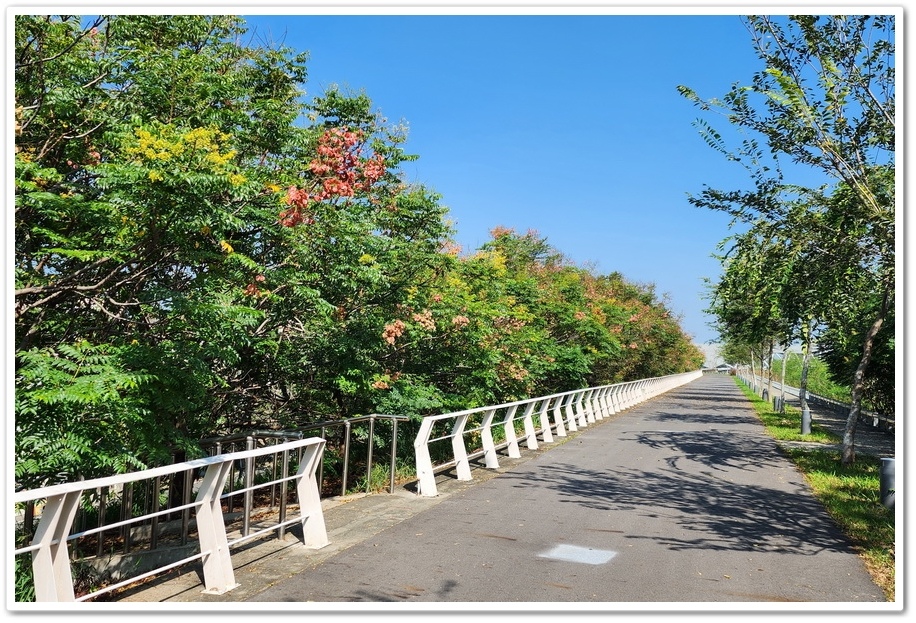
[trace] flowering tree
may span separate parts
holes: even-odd
[[[282,50],[241,46],[241,21],[227,16],[114,16],[86,22],[78,17],[22,16],[16,17],[16,272],[17,458],[23,483],[168,460],[174,452],[193,451],[199,438],[310,407],[313,394],[339,392],[348,362],[336,350],[342,349],[358,360],[352,336],[368,314],[406,285],[417,268],[407,260],[436,252],[443,231],[442,211],[423,189],[407,189],[396,176],[404,136],[398,127],[385,128],[366,98],[331,92],[306,104],[301,100],[305,55]],[[398,215],[413,211],[423,216],[409,223]],[[296,123],[307,114],[316,120],[310,127]]]
[[[241,20],[228,16],[105,16],[95,19],[23,15],[15,22],[15,204],[16,486],[28,487],[159,463],[200,452],[199,439],[257,428],[284,428],[371,411],[419,415],[592,384],[694,369],[703,361],[650,290],[573,266],[538,236],[497,229],[491,242],[468,256],[459,254],[438,195],[400,179],[400,164],[414,157],[404,152],[405,131],[381,118],[366,95],[347,95],[334,90],[304,101],[305,56],[292,50],[245,47]]]
[[[620,274],[600,275],[573,264],[532,230],[523,235],[501,226],[491,232],[493,238],[474,253],[463,256],[445,253],[450,262],[429,287],[416,290],[385,324],[379,335],[386,348],[383,368],[373,380],[378,411],[422,414],[444,409],[461,409],[590,386],[699,369],[705,356],[693,345],[663,301],[656,299],[652,288],[629,283]]]

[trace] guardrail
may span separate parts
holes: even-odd
[[[31,567],[36,602],[62,602],[85,601],[167,570],[202,559],[205,593],[221,594],[236,587],[230,552],[231,548],[263,534],[297,523],[301,524],[303,543],[308,548],[318,549],[328,544],[316,473],[325,448],[325,440],[316,436],[255,449],[213,456],[127,474],[63,484],[15,493],[12,500],[16,506],[33,505],[39,521],[29,544],[14,549],[14,557],[32,553]],[[192,510],[199,548],[196,553],[76,597],[69,543],[87,539],[103,542],[105,532],[116,530],[129,536],[134,531],[146,530],[157,533],[159,519],[180,515],[183,523],[190,523]],[[290,482],[295,482],[299,511],[298,517],[286,519],[284,504],[276,522],[230,540],[223,511],[223,501],[236,494],[279,485],[285,494]],[[71,533],[72,525],[78,509],[89,506],[104,511],[104,501],[112,490],[132,491],[134,484],[146,483],[156,502],[154,511],[113,523]],[[237,461],[252,461],[283,456],[281,476],[231,493],[224,493],[230,472]],[[159,509],[159,502],[169,492],[161,487],[164,480],[177,476],[197,489],[195,501]],[[294,476],[289,474],[289,468],[298,463]],[[129,506],[130,496],[122,496]],[[24,532],[32,532],[29,524]]]
[[[204,455],[226,454],[273,445],[316,435],[326,441],[325,449],[321,456],[316,477],[321,496],[333,494],[335,488],[345,496],[355,468],[365,467],[364,477],[366,493],[377,484],[372,479],[374,467],[380,463],[375,457],[375,451],[388,449],[388,490],[395,490],[398,423],[410,420],[405,416],[372,414],[341,420],[322,421],[295,429],[279,431],[264,430],[204,439],[199,442]],[[157,483],[144,483],[100,491],[95,506],[80,506],[73,522],[76,530],[83,530],[90,524],[99,529],[114,521],[126,519],[129,511],[134,514],[159,511],[161,507],[159,497],[151,494],[151,489],[168,490],[169,499],[179,498],[184,505],[191,501],[191,479],[175,476],[164,477]],[[273,479],[280,470],[279,454],[274,450],[273,460],[268,466],[258,465],[253,458],[234,461],[229,470],[224,501],[227,515],[236,516],[241,512],[241,536],[249,536],[253,514],[278,508],[278,513],[285,514],[287,506],[286,492],[274,485],[256,501],[252,487],[256,478],[268,471]],[[152,519],[148,535],[135,535],[133,530],[120,529],[117,546],[121,557],[136,557],[169,548],[174,555],[175,540],[183,547],[187,545],[191,526],[186,512],[181,521],[161,526],[157,516]],[[22,536],[29,539],[35,522],[34,506],[26,502],[21,509]],[[113,541],[99,538],[95,542],[95,561],[100,560]],[[174,538],[161,543],[160,535],[166,531]],[[281,527],[278,532],[278,538],[284,539],[285,529]],[[117,508],[121,511],[118,517],[110,517]],[[331,478],[324,477],[326,465]],[[384,425],[379,434],[379,423]],[[104,527],[109,534],[111,527]]]
[[[363,427],[367,489],[372,473],[377,419],[391,424],[389,491],[394,491],[398,423],[409,417],[374,414],[350,419],[320,422],[296,430],[262,431],[201,441],[201,448],[217,455],[135,473],[17,492],[13,497],[16,520],[16,582],[31,569],[36,601],[85,601],[194,561],[204,559],[204,592],[221,593],[235,587],[229,549],[273,530],[283,537],[287,526],[301,521],[305,545],[319,548],[328,542],[320,503],[328,448],[334,447],[334,483],[346,494],[351,455],[351,431]],[[532,449],[537,449],[538,435],[545,444],[614,413],[702,375],[696,372],[571,391],[511,403],[424,418],[415,442],[419,494],[436,496],[434,472],[451,464],[457,465],[461,479],[471,479],[468,460],[485,453],[487,467],[498,467],[498,451],[508,446],[510,456],[519,457],[519,436]],[[429,447],[440,439],[452,439],[453,461],[433,467]],[[297,479],[300,517],[286,520],[290,498],[287,484]],[[454,421],[450,433],[435,439],[430,436],[438,422]],[[485,447],[468,454],[464,437],[476,437]],[[494,420],[502,425],[497,444],[492,431]],[[320,437],[301,439],[307,431],[320,431]],[[30,567],[19,565],[31,553]],[[227,520],[231,521],[232,541],[227,535]],[[287,475],[298,460],[297,475]],[[105,588],[87,587],[87,579]],[[533,417],[539,417],[540,428],[535,428]],[[276,524],[262,520],[277,517]]]
[[[388,489],[389,493],[394,492],[395,468],[398,446],[398,423],[411,420],[405,415],[387,415],[379,413],[374,413],[340,420],[327,420],[301,427],[277,431],[255,431],[234,435],[207,438],[200,441],[202,451],[210,453],[233,452],[241,449],[250,450],[257,444],[280,440],[301,439],[308,433],[315,433],[327,442],[318,469],[318,488],[322,493],[326,493],[325,464],[329,454],[339,454],[335,461],[335,467],[340,467],[337,472],[340,495],[346,495],[350,477],[352,438],[353,430],[361,424],[368,424],[366,435],[365,460],[367,493],[372,473],[376,436],[376,424],[384,422],[391,426],[388,457],[389,461],[389,478]],[[230,485],[240,479],[234,471],[229,479]],[[243,470],[246,475],[251,471],[251,465],[245,465]]]
[[[458,480],[472,480],[469,460],[483,456],[487,468],[498,469],[498,450],[507,448],[509,458],[520,458],[519,435],[524,439],[527,449],[537,450],[539,434],[543,443],[552,443],[555,437],[567,437],[567,430],[574,431],[702,376],[702,371],[685,373],[583,389],[468,410],[424,417],[414,443],[419,494],[426,497],[437,496],[435,472],[454,466]],[[451,459],[434,465],[430,445],[450,441]],[[469,453],[467,449],[467,437],[479,449]],[[494,439],[494,427],[503,441],[497,444]],[[539,427],[534,426],[535,415],[538,419]]]
[[[884,431],[893,434],[895,427],[895,419],[888,416],[869,411],[864,409],[860,411],[859,422],[875,429]],[[806,397],[809,403],[827,408],[838,414],[846,415],[851,408],[851,404],[830,399],[808,391]],[[760,375],[752,375],[742,374],[738,376],[757,394],[763,396],[768,380]],[[800,389],[786,385],[785,390],[786,394],[797,397],[799,396]],[[772,383],[775,390],[782,391],[782,385],[775,379]],[[773,397],[767,396],[766,400],[772,400]]]

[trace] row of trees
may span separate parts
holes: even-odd
[[[17,16],[15,26],[15,449],[17,486],[26,487],[126,470],[195,454],[201,437],[265,427],[281,428],[369,412],[421,415],[592,385],[698,369],[704,358],[651,288],[575,265],[533,231],[523,234],[497,227],[490,241],[470,254],[457,249],[440,198],[423,186],[404,184],[398,166],[407,160],[404,129],[378,115],[367,96],[329,91],[306,101],[307,57],[293,50],[248,44],[242,21],[230,16],[123,16],[88,18],[73,16]]]
[[[838,383],[851,387],[850,409],[843,444],[842,462],[849,463],[855,460],[854,437],[863,399],[876,409],[892,415],[894,407],[895,187],[895,101],[894,16],[797,16],[778,18],[751,15],[743,18],[763,67],[748,85],[737,84],[721,99],[703,99],[686,86],[679,91],[704,111],[717,112],[747,137],[735,150],[706,120],[697,121],[706,142],[747,169],[753,185],[750,190],[720,190],[707,188],[690,200],[696,206],[731,213],[740,232],[722,242],[723,275],[710,288],[710,305],[728,352],[736,363],[771,362],[774,346],[801,342],[807,360],[814,346]],[[827,181],[817,187],[801,182],[813,174]]]

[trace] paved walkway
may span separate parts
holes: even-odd
[[[304,611],[335,603],[400,605],[407,611],[424,602],[472,603],[486,609],[494,604],[535,604],[544,611],[572,603],[599,611],[678,602],[686,609],[709,603],[732,602],[735,610],[766,608],[752,604],[795,602],[835,609],[839,603],[893,612],[859,559],[797,472],[767,435],[730,376],[709,375],[580,431],[563,443],[523,453],[521,460],[501,459],[500,470],[474,469],[474,482],[462,484],[444,473],[437,481],[441,495],[423,499],[405,490],[329,502],[325,514],[331,545],[319,551],[305,550],[291,535],[286,542],[271,539],[236,555],[239,587],[221,596],[202,595],[198,574],[191,572],[149,585],[121,601],[191,603],[222,610],[266,604],[299,603]]]

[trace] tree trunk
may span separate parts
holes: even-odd
[[[757,391],[757,381],[756,370],[754,360],[753,347],[749,351],[751,363],[751,369],[752,387],[755,394]]]
[[[781,377],[780,385],[781,389],[781,399],[779,412],[785,412],[785,384],[786,368],[788,352],[788,346],[783,346],[782,360]]]
[[[861,402],[864,390],[865,373],[872,357],[875,339],[885,320],[889,302],[889,291],[885,289],[881,307],[877,316],[866,335],[863,344],[862,356],[855,372],[852,385],[852,404],[848,415],[843,438],[842,455],[842,465],[849,465],[855,461],[855,451],[854,444],[856,428],[861,410]]]
[[[772,382],[773,384],[772,364],[774,348],[774,340],[770,339],[769,349],[767,363],[767,401],[772,401]]]
[[[800,375],[799,390],[799,401],[803,419],[806,411],[810,412],[807,402],[807,385],[810,366],[811,344],[814,327],[814,322],[812,319],[808,324],[805,332],[802,346],[803,350],[802,367]]]

